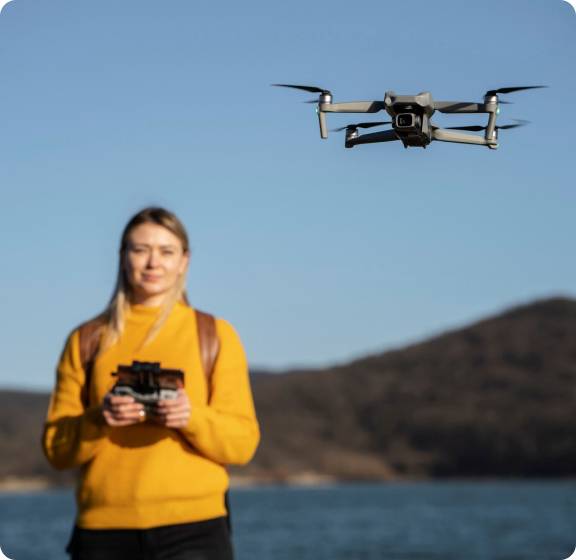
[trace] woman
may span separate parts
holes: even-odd
[[[214,322],[219,348],[211,375],[207,376],[204,349],[199,341],[199,315],[187,303],[185,284],[190,255],[187,233],[174,214],[160,208],[146,208],[134,216],[125,227],[121,242],[118,279],[113,296],[104,314],[73,331],[66,344],[57,369],[57,379],[48,412],[42,444],[48,460],[57,469],[81,467],[76,495],[78,512],[73,536],[68,548],[73,560],[136,560],[140,558],[170,560],[231,560],[232,550],[226,519],[225,493],[229,484],[225,464],[244,464],[252,458],[260,437],[251,394],[246,360],[240,340],[231,325],[219,318]],[[160,367],[184,371],[184,385],[175,398],[162,400],[150,409],[129,396],[111,393],[117,378],[111,375],[121,366],[135,362],[160,362]]]

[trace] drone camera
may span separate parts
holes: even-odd
[[[395,127],[403,129],[416,129],[420,128],[421,120],[419,116],[413,113],[401,113],[395,116]]]

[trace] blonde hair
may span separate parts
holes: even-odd
[[[148,223],[162,226],[175,235],[181,242],[184,254],[190,254],[188,235],[183,224],[172,212],[160,207],[148,207],[135,214],[126,225],[122,234],[119,255],[119,262],[117,280],[112,296],[107,307],[102,315],[105,326],[100,346],[99,353],[103,352],[115,344],[120,338],[124,330],[126,314],[132,302],[131,288],[127,276],[125,268],[125,254],[128,248],[128,239],[131,231],[139,225]],[[143,347],[155,337],[177,302],[182,302],[189,305],[186,289],[186,271],[178,279],[172,291],[167,295],[157,319],[150,329],[144,342]]]

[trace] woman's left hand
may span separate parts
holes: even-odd
[[[183,389],[179,389],[177,398],[158,401],[153,413],[149,414],[148,418],[154,422],[165,427],[172,428],[184,428],[188,423],[190,418],[191,410],[190,402],[186,393]]]

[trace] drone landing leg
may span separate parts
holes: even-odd
[[[496,116],[497,116],[495,112],[493,112],[489,114],[489,119],[485,134],[485,140],[488,141],[492,140],[493,141],[495,140],[495,136]]]
[[[351,148],[356,145],[374,143],[395,141],[400,140],[396,134],[393,130],[388,130],[386,131],[378,132],[361,135],[360,136],[347,138],[345,146],[347,148]]]
[[[326,118],[324,112],[317,110],[318,117],[320,130],[320,134],[322,139],[326,139],[328,136],[328,134],[326,122]]]

